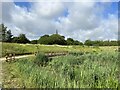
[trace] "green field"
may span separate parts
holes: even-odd
[[[119,52],[115,51],[118,47],[98,47],[78,46],[65,46],[51,45],[53,46],[38,45],[39,50],[42,52],[58,52],[69,51],[69,55],[57,57],[55,57],[51,59],[43,66],[38,65],[38,63],[35,63],[36,57],[35,56],[26,58],[19,59],[15,61],[11,62],[3,62],[3,87],[8,88],[57,88],[116,88],[118,87],[119,71],[119,63],[118,56]],[[29,45],[21,44],[15,44],[3,43],[3,54],[5,51],[9,51],[13,50],[16,54],[24,54],[29,52],[32,53],[33,51],[37,51],[35,45],[27,44]],[[38,59],[38,61],[42,59],[36,58]]]
[[[2,56],[5,56],[6,53],[15,53],[17,55],[32,54],[37,51],[43,52],[47,52],[45,53],[50,52],[62,52],[66,51],[71,52],[87,52],[96,51],[100,51],[101,49],[97,47],[93,47],[83,46],[74,46],[76,45],[72,46],[67,46],[53,45],[48,45],[34,44],[24,44],[10,43],[2,43]]]

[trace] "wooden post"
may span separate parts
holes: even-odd
[[[6,62],[8,62],[8,55],[6,53],[5,59],[6,57]]]
[[[15,52],[13,55],[13,60],[15,60]]]
[[[12,58],[12,53],[10,53],[9,55],[9,59],[11,62]]]

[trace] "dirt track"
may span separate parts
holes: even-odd
[[[31,55],[25,55],[19,56],[15,56],[16,59],[23,58],[25,57],[34,56],[33,54]],[[0,62],[3,61],[7,60],[5,58],[4,56],[4,58],[0,58]]]
[[[61,56],[66,55],[68,54],[66,53],[46,53],[45,55],[49,57]],[[15,59],[23,58],[32,56],[36,56],[33,54],[29,55],[27,55],[15,56]],[[0,58],[0,62],[3,61],[7,60],[6,59],[5,56],[4,58]]]

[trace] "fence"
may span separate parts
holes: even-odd
[[[5,59],[6,57],[6,62],[15,60],[15,54],[11,53],[7,54],[6,53]]]

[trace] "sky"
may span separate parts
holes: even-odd
[[[95,1],[89,2],[76,2],[73,0],[71,1],[73,2],[64,2],[57,0],[59,2],[50,2],[46,1],[38,2],[3,2],[2,5],[2,16],[0,16],[0,22],[5,24],[12,32],[14,36],[17,36],[22,33],[26,34],[27,38],[29,38],[31,40],[35,39],[39,39],[41,35],[50,34],[48,35],[54,34],[58,29],[58,33],[61,35],[63,35],[67,38],[72,38],[83,42],[88,39],[93,40],[117,40],[118,38],[118,3],[116,2],[93,2]]]

